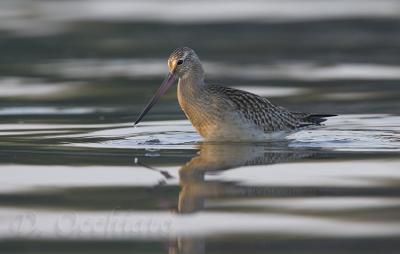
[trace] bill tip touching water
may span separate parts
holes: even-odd
[[[333,114],[315,114],[299,112],[293,112],[283,107],[273,104],[266,98],[244,91],[232,88],[211,84],[205,82],[205,73],[200,60],[195,51],[187,47],[182,47],[174,50],[168,60],[169,73],[157,91],[145,107],[135,122],[134,127],[138,124],[153,106],[157,103],[160,98],[174,83],[177,78],[178,80],[177,96],[180,106],[198,133],[207,141],[262,141],[284,135],[291,132],[311,126],[319,126],[328,117],[337,116]]]

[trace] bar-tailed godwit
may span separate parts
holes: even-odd
[[[325,117],[336,116],[328,114],[314,114],[295,112],[290,111],[283,107],[275,105],[265,98],[245,91],[217,85],[205,83],[205,73],[199,58],[193,50],[187,47],[182,47],[173,51],[168,60],[169,71],[168,75],[156,93],[136,120],[135,125],[139,123],[146,114],[159,99],[172,85],[177,77],[179,79],[177,93],[180,106],[199,134],[207,141],[261,141],[279,137],[304,127],[320,125],[320,123],[326,121]]]

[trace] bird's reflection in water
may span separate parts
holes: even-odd
[[[271,188],[265,187],[246,187],[234,182],[218,181],[206,181],[205,175],[221,171],[244,166],[259,165],[266,165],[287,162],[311,156],[314,153],[310,151],[295,151],[288,149],[286,144],[273,145],[274,150],[269,149],[272,146],[248,144],[201,144],[199,154],[194,157],[179,170],[181,190],[179,194],[178,213],[185,214],[198,212],[204,209],[204,204],[207,199],[213,199],[227,197],[249,197],[253,196],[257,193],[266,196],[271,193]],[[205,253],[205,240],[200,238],[179,237],[170,249],[170,253]]]

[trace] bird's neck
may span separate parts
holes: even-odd
[[[207,125],[209,121],[207,118],[207,108],[209,101],[206,90],[207,90],[207,86],[204,81],[204,76],[202,76],[195,78],[192,76],[188,75],[179,78],[177,95],[180,106],[189,120],[199,133],[204,133],[203,128]]]
[[[201,63],[197,63],[195,62],[190,64],[190,69],[187,71],[182,75],[178,78],[184,82],[189,82],[199,84],[203,84],[204,82],[205,73]]]
[[[204,93],[205,88],[204,75],[205,74],[198,72],[186,75],[183,75],[179,78],[177,96],[178,94],[178,100],[181,107],[185,112],[189,118],[192,113],[192,110],[197,106],[201,105],[204,101],[205,94]]]
[[[187,97],[192,97],[202,92],[205,85],[204,78],[204,72],[200,65],[200,69],[193,69],[189,72],[186,73],[180,77],[179,76],[178,89],[178,93],[181,93],[182,96]]]

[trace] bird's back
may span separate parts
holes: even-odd
[[[324,114],[320,115],[298,112],[292,112],[283,107],[275,105],[265,98],[249,92],[228,87],[213,85],[207,85],[206,88],[209,92],[209,93],[219,97],[221,101],[222,101],[233,106],[232,110],[236,110],[245,120],[261,129],[266,133],[278,132],[282,131],[286,132],[295,130],[306,126],[319,125],[326,120],[325,117],[336,116]]]
[[[248,92],[232,88],[211,84],[205,84],[200,87],[180,81],[178,88],[178,98],[181,106],[187,116],[199,133],[208,140],[222,141],[264,140],[274,138],[279,138],[284,134],[303,127],[313,125],[317,125],[324,121],[327,115],[317,115],[302,113],[292,112],[282,107],[275,105],[265,98]]]

